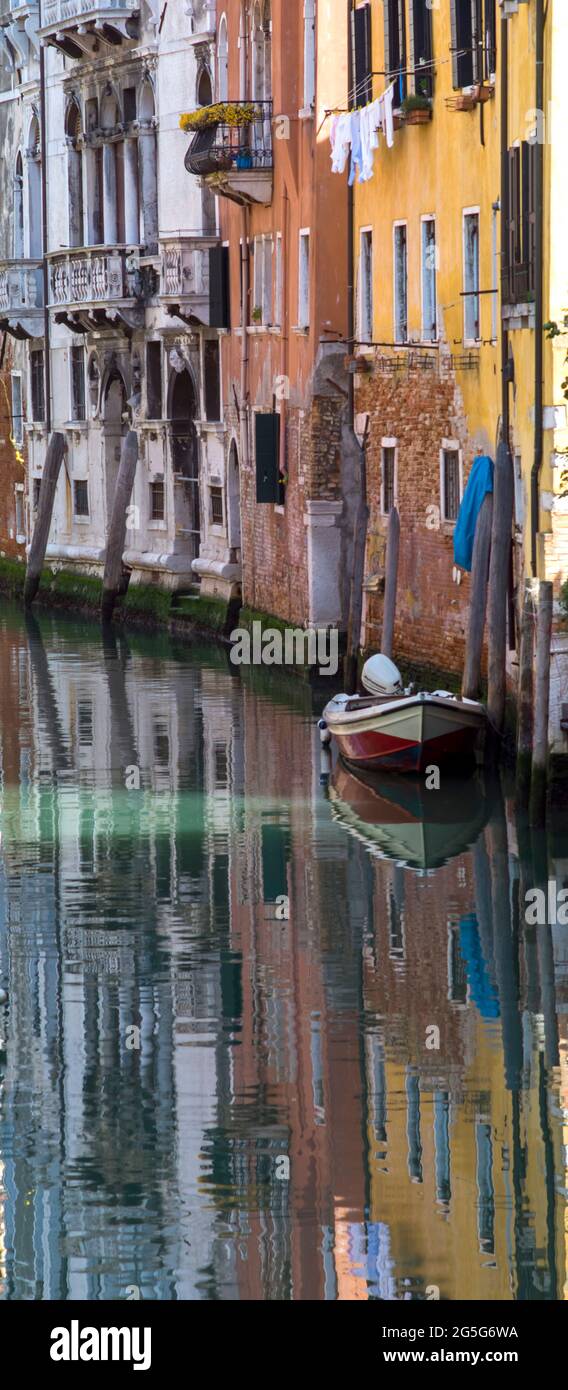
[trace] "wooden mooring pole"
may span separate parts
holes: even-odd
[[[468,699],[478,699],[481,687],[481,672],[483,641],[487,602],[487,592],[490,556],[493,509],[493,494],[488,492],[485,496],[477,517],[473,548],[470,593],[469,618],[462,689],[463,696]]]
[[[514,492],[512,459],[506,442],[502,439],[498,446],[494,474],[494,493],[491,550],[488,593],[488,715],[494,740],[502,733],[504,723],[506,691],[506,647],[508,592]]]
[[[536,604],[538,585],[534,580],[526,578],[525,585],[520,638],[517,737],[516,798],[519,806],[526,806],[529,800],[532,762],[533,727],[533,677]]]
[[[353,550],[347,640],[344,662],[344,680],[347,693],[355,693],[357,689],[357,673],[358,657],[361,635],[365,559],[369,513],[367,498],[366,467],[366,447],[368,428],[368,421],[360,453],[360,489],[353,538]]]
[[[381,646],[382,653],[392,659],[394,643],[399,554],[400,540],[400,520],[398,509],[393,505],[389,514],[387,538],[385,584]]]
[[[551,647],[553,600],[552,582],[539,580],[536,637],[536,651],[533,753],[529,813],[531,826],[541,826],[546,822],[546,787],[547,775]]]
[[[51,436],[47,451],[40,487],[36,521],[29,553],[24,588],[24,605],[30,607],[38,591],[48,541],[55,496],[60,470],[66,447],[65,435],[55,431]]]
[[[102,615],[104,620],[111,620],[116,600],[123,587],[123,556],[127,525],[127,512],[132,492],[138,459],[138,439],[135,431],[129,431],[123,442],[120,465],[117,480],[107,541],[105,566],[103,582]]]

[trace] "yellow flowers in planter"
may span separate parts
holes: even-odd
[[[236,128],[248,125],[260,115],[254,103],[241,103],[222,102],[203,107],[193,112],[183,114],[180,118],[180,128],[185,131],[200,131],[215,125],[220,124]]]

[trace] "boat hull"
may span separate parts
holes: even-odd
[[[474,759],[477,741],[486,720],[481,706],[443,698],[419,696],[365,710],[325,715],[327,727],[334,738],[342,758],[352,766],[375,771],[380,770],[405,773],[422,773],[431,765],[454,764]]]

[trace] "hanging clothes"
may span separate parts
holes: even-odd
[[[361,154],[362,152],[361,167],[359,177],[360,182],[366,181],[373,177],[373,151],[371,123],[372,121],[372,110],[371,103],[361,109],[360,118]]]
[[[369,116],[370,140],[371,150],[379,148],[379,133],[381,126],[380,99],[376,98],[368,108]]]
[[[348,112],[333,116],[330,133],[331,151],[331,167],[333,173],[343,173],[345,169],[351,144],[351,113]]]
[[[385,92],[383,98],[383,108],[384,122],[383,127],[387,145],[390,149],[394,143],[394,120],[393,115],[395,84],[393,83]]]
[[[348,182],[350,186],[354,183],[357,167],[361,171],[363,156],[361,142],[361,127],[360,110],[355,110],[350,115],[351,127],[351,160],[349,177]]]
[[[487,456],[478,456],[474,461],[463,496],[454,531],[454,558],[455,564],[466,571],[471,571],[474,541],[477,518],[486,493],[493,491],[493,461]]]

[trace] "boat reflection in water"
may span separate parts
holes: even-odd
[[[440,788],[427,789],[425,777],[378,776],[372,773],[354,773],[339,759],[329,787],[329,795],[333,818],[364,843],[369,852],[395,861],[408,868],[424,870],[438,868],[465,851],[476,841],[488,820],[492,799],[492,788],[480,771],[466,780],[443,775]]]

